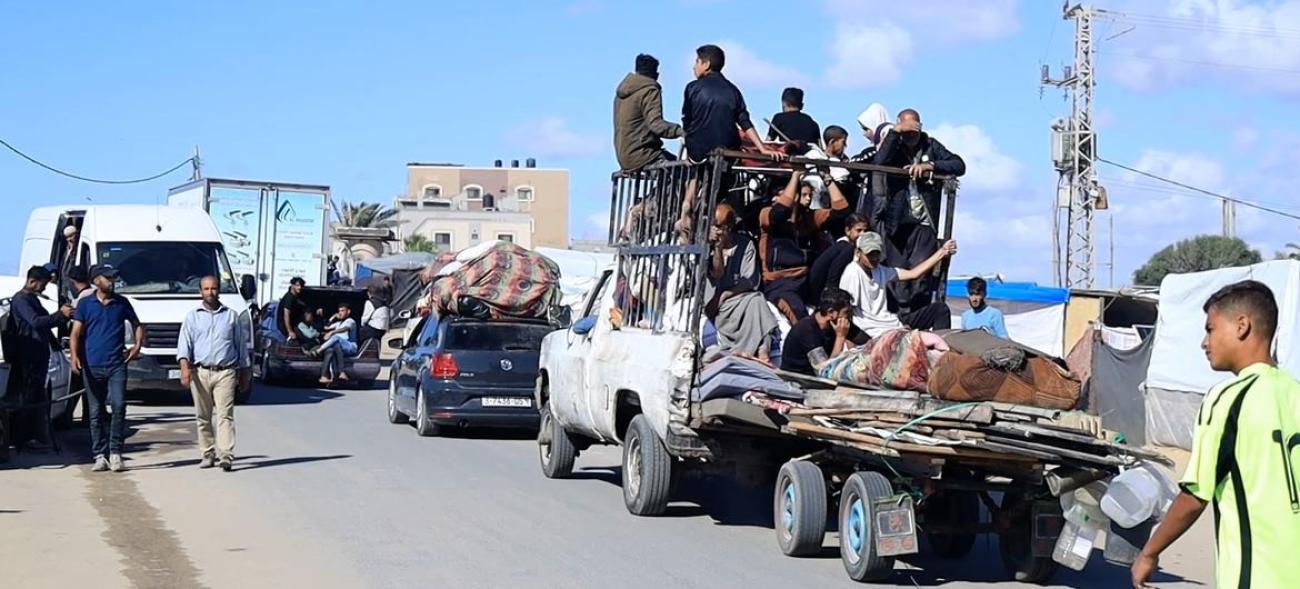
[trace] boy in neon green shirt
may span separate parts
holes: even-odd
[[[1158,565],[1158,555],[1190,528],[1209,503],[1215,509],[1217,541],[1216,586],[1222,588],[1276,588],[1300,585],[1300,498],[1297,487],[1300,452],[1293,452],[1300,443],[1300,383],[1274,363],[1270,351],[1278,320],[1278,306],[1269,287],[1255,281],[1244,281],[1224,287],[1206,301],[1206,336],[1201,344],[1214,370],[1231,371],[1236,377],[1212,389],[1202,401],[1195,428],[1192,453],[1179,496],[1132,567],[1133,587],[1144,587]]]

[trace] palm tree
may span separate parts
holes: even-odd
[[[396,217],[397,211],[379,203],[361,202],[356,204],[345,202],[340,206],[333,201],[331,203],[335,216],[335,224],[344,227],[375,228],[393,228],[399,223]]]
[[[1300,244],[1292,243],[1284,244],[1286,249],[1275,254],[1275,259],[1283,260],[1285,259],[1296,260],[1300,260]]]
[[[420,252],[437,253],[437,248],[435,244],[425,236],[420,234],[414,234],[405,238],[404,242],[405,248],[407,252]]]

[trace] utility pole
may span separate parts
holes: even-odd
[[[1067,3],[1063,7],[1063,18],[1074,21],[1076,26],[1074,65],[1065,67],[1060,78],[1052,79],[1048,65],[1042,65],[1041,84],[1062,88],[1069,93],[1072,104],[1070,119],[1058,119],[1052,126],[1052,153],[1054,164],[1059,174],[1055,222],[1058,236],[1063,217],[1066,225],[1064,235],[1056,240],[1057,284],[1070,288],[1093,288],[1096,267],[1094,217],[1095,211],[1107,208],[1104,190],[1099,184],[1096,171],[1097,146],[1093,123],[1093,107],[1095,87],[1093,27],[1094,18],[1102,12],[1080,4],[1071,6]]]
[[[199,147],[196,145],[194,149],[194,154],[191,161],[192,169],[191,181],[198,180],[203,178],[201,168],[201,160]]]
[[[1224,237],[1231,238],[1236,238],[1235,228],[1236,226],[1235,219],[1235,204],[1232,200],[1224,199],[1222,203],[1222,233]]]

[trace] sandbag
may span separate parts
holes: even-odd
[[[1068,373],[1051,360],[1041,357],[1028,357],[1023,367],[1017,371],[1004,371],[988,366],[979,356],[952,351],[942,355],[929,372],[928,389],[933,396],[949,401],[993,401],[1064,410],[1073,409],[1079,402],[1081,395],[1081,383],[1071,378]]]

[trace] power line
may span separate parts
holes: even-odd
[[[1300,215],[1264,206],[1254,202],[1235,198],[1190,185],[1108,160],[1098,157],[1097,161],[1156,180],[1183,188],[1187,190],[1245,206],[1292,219],[1300,220]]]
[[[1258,66],[1207,61],[1156,56],[1125,52],[1103,51],[1098,50],[1097,53],[1146,60],[1178,63],[1235,69],[1294,74],[1300,75],[1300,70],[1265,66]]]
[[[1264,37],[1283,39],[1300,39],[1300,29],[1289,29],[1280,27],[1256,26],[1241,24],[1231,24],[1213,20],[1173,17],[1168,16],[1097,10],[1106,16],[1136,24],[1176,30],[1225,33],[1245,36]]]
[[[106,180],[87,177],[64,171],[42,162],[25,153],[1,138],[0,145],[8,149],[24,159],[42,168],[60,175],[78,180],[94,183],[118,185],[143,183],[161,178],[195,161],[194,157],[188,158],[169,169],[165,171],[146,178],[127,180]]]

